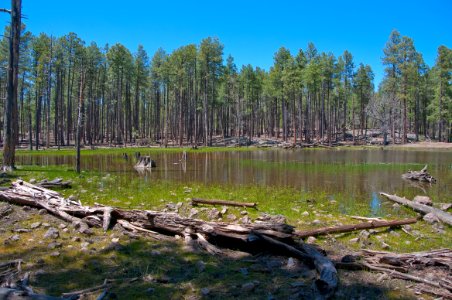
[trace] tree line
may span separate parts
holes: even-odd
[[[355,62],[352,54],[347,51],[337,57],[333,53],[321,52],[310,42],[304,50],[293,53],[283,46],[275,53],[273,65],[267,70],[249,65],[237,67],[232,56],[224,57],[223,45],[219,39],[210,37],[204,39],[198,44],[185,45],[169,53],[159,48],[151,57],[141,45],[133,52],[121,44],[100,46],[93,42],[87,45],[75,32],[57,38],[46,34],[33,35],[22,26],[18,80],[18,100],[13,111],[15,115],[15,142],[34,148],[73,145],[79,135],[81,144],[93,146],[100,144],[116,145],[143,144],[212,145],[214,137],[272,137],[295,143],[310,143],[316,141],[331,143],[347,139],[357,142],[368,135],[368,129],[377,129],[384,134],[385,142],[407,142],[410,137],[417,140],[422,137],[451,142],[452,109],[451,88],[452,50],[444,46],[439,47],[435,65],[431,68],[423,61],[422,54],[416,50],[412,39],[393,30],[384,48],[382,62],[385,66],[385,78],[376,90],[374,86],[374,73],[369,65]],[[8,26],[0,45],[0,97],[6,99],[9,32]],[[0,105],[2,126],[5,118],[5,104],[3,100]],[[5,130],[1,127],[3,141]]]

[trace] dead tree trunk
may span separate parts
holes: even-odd
[[[341,233],[354,231],[358,230],[369,229],[384,227],[388,227],[397,226],[415,223],[417,222],[417,218],[408,219],[389,221],[374,221],[361,223],[357,224],[347,225],[332,227],[326,227],[312,230],[304,231],[297,231],[293,233],[299,237],[305,237],[323,235],[334,233]]]
[[[17,102],[18,76],[19,66],[19,53],[21,24],[21,0],[11,0],[11,31],[9,47],[8,76],[7,95],[7,99],[5,107],[4,137],[3,152],[3,170],[8,171],[12,170],[15,166],[15,147],[16,139],[15,139],[17,128],[15,124],[17,121],[17,108],[16,110]]]
[[[222,200],[210,200],[198,198],[192,198],[192,205],[204,204],[213,205],[223,205],[227,206],[246,207],[250,207],[254,208],[258,205],[256,203],[252,203],[238,202]]]
[[[379,194],[384,196],[390,200],[409,207],[418,212],[420,212],[424,214],[432,213],[437,216],[439,220],[450,225],[452,225],[452,215],[439,209],[429,206],[417,203],[412,201],[405,198],[402,198],[395,195],[391,195],[382,192]]]

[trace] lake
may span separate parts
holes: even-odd
[[[142,189],[157,182],[162,182],[188,185],[197,184],[208,186],[226,186],[230,189],[246,186],[262,187],[273,189],[289,188],[296,192],[320,195],[346,203],[367,203],[371,214],[380,215],[381,198],[378,193],[382,191],[408,197],[416,195],[428,195],[436,202],[450,202],[452,193],[452,150],[392,150],[375,149],[363,150],[333,149],[276,150],[272,149],[249,151],[203,152],[188,152],[186,163],[181,161],[182,155],[178,153],[158,152],[147,153],[146,149],[139,149],[142,155],[151,155],[157,165],[157,169],[136,171],[133,167],[137,159],[129,154],[127,159],[121,154],[82,155],[82,169],[98,172],[102,176],[106,174],[115,175],[117,180],[109,189],[118,188],[118,195],[130,185]],[[62,155],[36,156],[18,156],[18,164],[47,166],[58,165],[74,165],[74,156]],[[402,180],[401,175],[409,170],[419,170],[426,164],[428,164],[431,175],[438,179],[437,184],[429,185]]]

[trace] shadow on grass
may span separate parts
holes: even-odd
[[[28,271],[32,274],[30,284],[35,291],[52,296],[59,296],[65,293],[102,285],[106,279],[111,281],[110,295],[105,299],[294,299],[316,299],[313,283],[316,276],[316,271],[297,260],[261,253],[241,259],[234,259],[210,255],[203,252],[188,252],[180,240],[168,241],[157,241],[142,237],[136,239],[124,234],[116,228],[106,233],[96,229],[93,236],[80,235],[69,226],[67,231],[60,228],[60,237],[56,240],[42,238],[48,229],[44,225],[47,221],[53,228],[61,227],[61,221],[49,215],[41,215],[35,210],[26,210],[14,206],[14,212],[6,218],[0,219],[0,238],[2,243],[0,247],[0,262],[21,258],[24,262],[22,274]],[[377,283],[376,279],[379,275],[362,272],[340,272],[340,285],[335,297],[337,299],[411,299],[402,293],[393,292],[395,285]],[[41,227],[27,232],[17,233],[16,228],[30,228],[31,224],[38,221],[43,223]],[[14,234],[19,234],[19,240],[8,244],[3,244],[4,239]],[[103,290],[98,290],[85,299],[95,299]],[[118,238],[119,242],[113,244],[112,240]]]
[[[108,278],[112,284],[107,299],[197,299],[201,298],[212,299],[313,299],[317,297],[311,286],[316,272],[308,269],[303,264],[292,270],[287,269],[287,259],[265,255],[237,260],[217,257],[202,253],[187,252],[179,242],[156,242],[140,239],[118,244],[111,244],[104,249],[96,249],[96,243],[91,244],[86,251],[59,249],[60,255],[52,258],[48,247],[34,247],[2,257],[0,255],[0,261],[21,257],[25,260],[24,271],[32,271],[31,286],[37,291],[50,295],[57,296],[69,292],[101,285]],[[393,291],[393,287],[386,287],[372,283],[374,277],[364,272],[340,272],[341,283],[334,299],[414,299]],[[95,299],[103,290],[89,294]]]

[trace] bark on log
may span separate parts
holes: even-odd
[[[302,238],[311,236],[324,235],[334,233],[341,233],[354,231],[358,230],[379,228],[382,227],[388,227],[397,226],[416,223],[418,219],[414,218],[409,218],[411,219],[406,219],[390,221],[374,221],[355,224],[329,227],[320,228],[307,231],[295,231],[294,234],[295,235]]]
[[[235,206],[236,207],[250,207],[254,208],[258,205],[256,203],[236,202],[232,201],[220,200],[210,200],[198,198],[192,198],[192,205],[202,204],[215,205]]]
[[[439,220],[450,225],[452,225],[452,215],[446,212],[436,208],[414,202],[405,198],[399,197],[395,195],[391,195],[386,193],[380,192],[381,193],[379,194],[384,196],[390,200],[409,207],[418,212],[420,212],[424,214],[432,213],[437,216]]]

